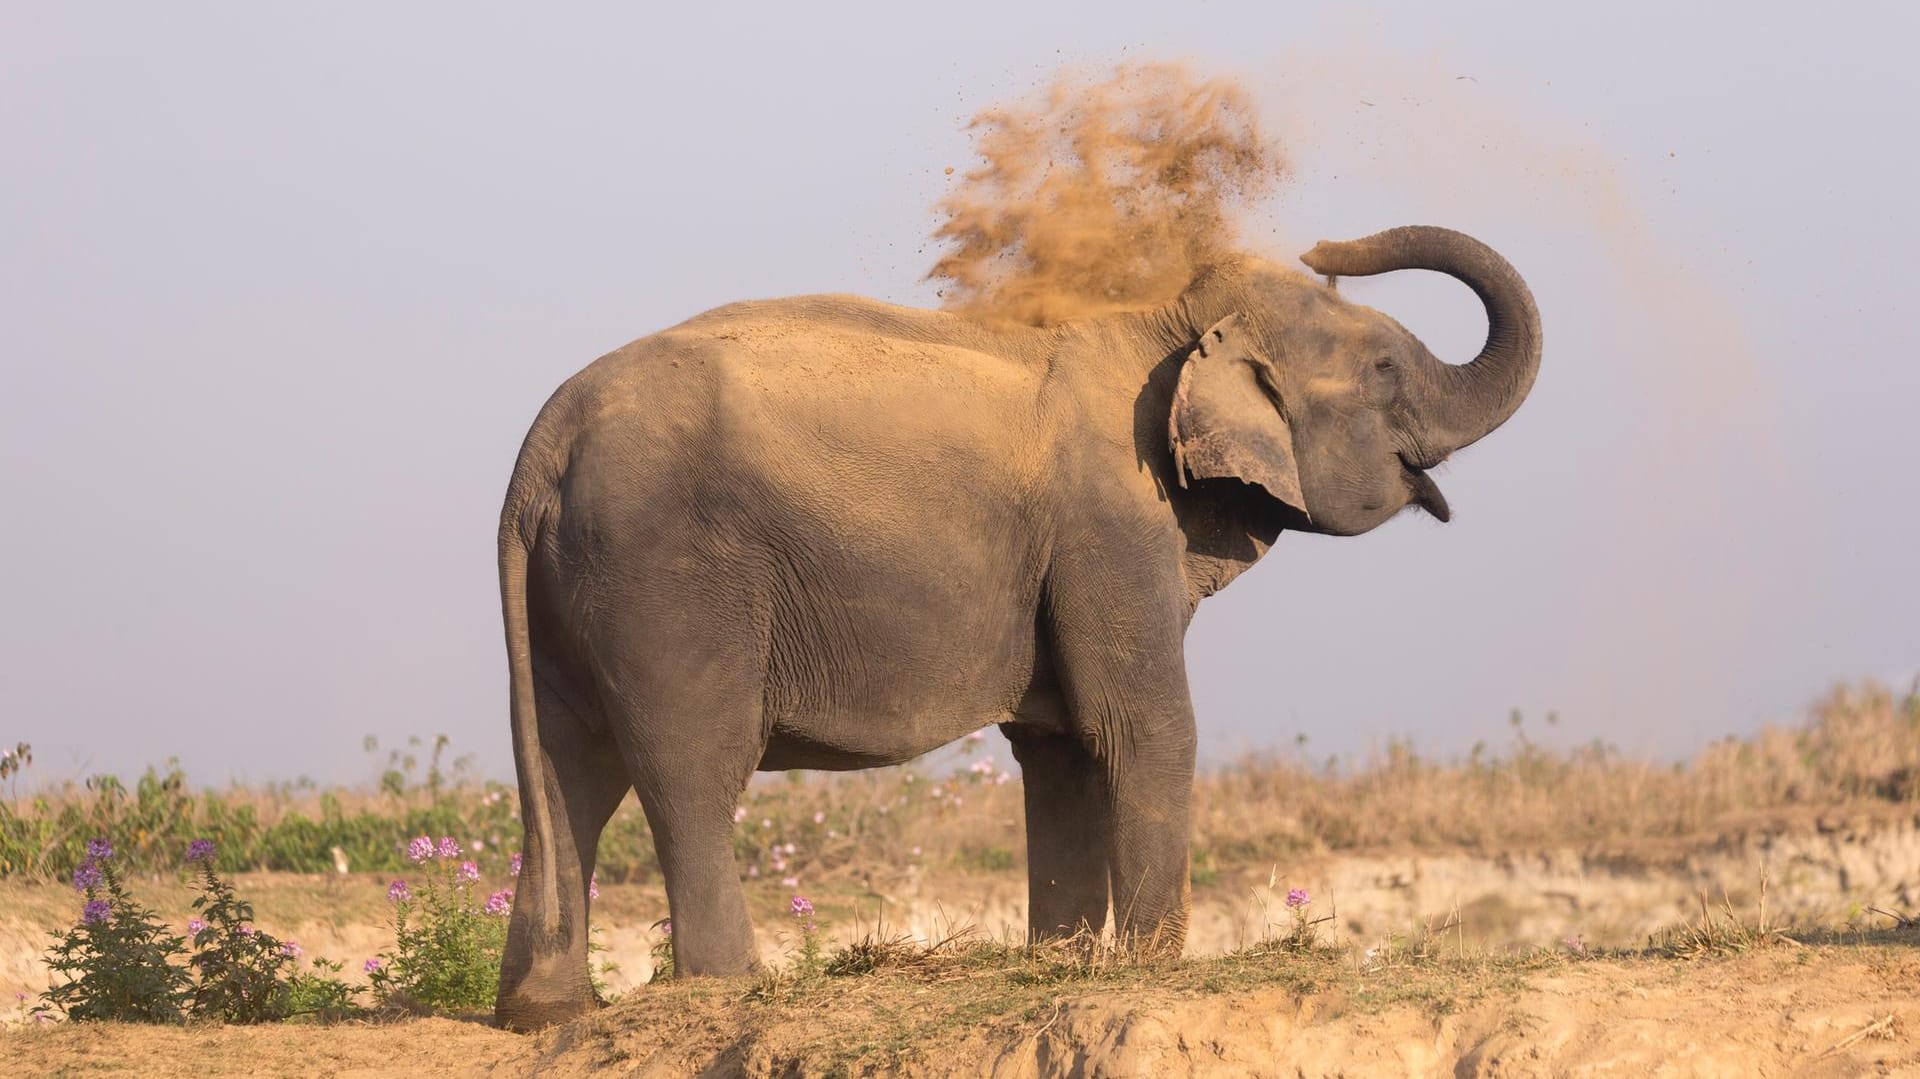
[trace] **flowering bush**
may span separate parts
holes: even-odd
[[[499,968],[506,935],[506,915],[511,910],[511,891],[495,892],[483,902],[477,899],[478,866],[462,859],[462,846],[450,836],[436,842],[422,834],[408,844],[406,856],[422,870],[418,891],[406,880],[393,880],[388,887],[396,939],[394,951],[368,961],[366,968],[375,996],[386,1002],[435,1009],[468,1010],[489,1007],[497,993]]]
[[[285,1019],[296,1012],[289,969],[299,954],[299,946],[279,939],[253,926],[253,906],[237,897],[231,883],[217,873],[214,843],[201,838],[189,845],[188,860],[199,872],[201,894],[191,903],[198,915],[188,923],[194,951],[189,963],[198,976],[191,995],[194,1013],[233,1023],[259,1023]]]
[[[73,874],[73,885],[85,898],[79,923],[57,937],[48,957],[49,968],[63,981],[48,988],[36,1013],[43,1016],[56,1011],[72,1020],[110,1020],[153,1023],[182,1021],[188,1001],[188,972],[171,961],[183,951],[183,938],[169,933],[153,912],[135,904],[124,888],[114,861],[114,850],[106,839],[94,839],[87,844],[86,858]]]

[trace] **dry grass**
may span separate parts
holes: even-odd
[[[1671,840],[1703,841],[1743,830],[1791,825],[1825,814],[1892,816],[1920,809],[1920,694],[1869,684],[1837,687],[1800,724],[1713,743],[1684,764],[1632,759],[1598,742],[1565,752],[1537,743],[1516,716],[1512,745],[1446,761],[1422,757],[1404,742],[1359,761],[1312,762],[1300,754],[1255,757],[1202,773],[1197,783],[1194,817],[1195,883],[1204,886],[1223,869],[1264,869],[1275,857],[1411,849],[1478,851]],[[981,742],[971,741],[907,767],[837,775],[763,776],[743,797],[736,849],[744,874],[764,881],[855,877],[877,866],[921,866],[983,873],[1016,873],[1025,860],[1019,780],[985,758]],[[323,801],[391,820],[394,859],[410,818],[416,827],[427,813],[460,822],[445,827],[488,840],[488,858],[501,858],[518,840],[512,795],[499,785],[463,781],[457,770],[430,783],[411,777],[380,792],[315,789],[299,785],[222,792],[229,806],[246,806],[266,828],[302,817]],[[629,798],[602,841],[601,874],[610,883],[659,879],[644,819]],[[80,819],[100,817],[97,790],[51,791],[36,805],[12,802],[22,816],[57,814],[65,805],[88,805]],[[276,858],[321,861],[330,842],[322,829],[292,828]],[[362,819],[351,850],[383,852],[389,839]],[[154,820],[199,826],[163,801],[153,807]],[[354,868],[380,868],[361,854]],[[42,858],[56,876],[70,868]],[[261,868],[304,868],[263,862]]]

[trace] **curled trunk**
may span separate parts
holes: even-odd
[[[1422,448],[1432,455],[1429,465],[1485,436],[1511,416],[1525,398],[1537,374],[1541,352],[1540,318],[1532,294],[1514,268],[1494,250],[1465,234],[1433,226],[1405,226],[1346,242],[1321,242],[1301,258],[1311,269],[1331,277],[1371,275],[1405,269],[1423,269],[1445,273],[1465,283],[1480,297],[1490,325],[1485,345],[1476,359],[1462,365],[1435,364],[1419,385]]]

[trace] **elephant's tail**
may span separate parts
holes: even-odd
[[[503,517],[499,537],[499,567],[503,616],[509,663],[512,735],[529,857],[536,858],[540,890],[532,907],[540,913],[542,923],[536,927],[544,936],[558,931],[554,841],[546,787],[547,769],[539,739],[532,665],[527,596],[529,541],[521,516],[511,507]]]

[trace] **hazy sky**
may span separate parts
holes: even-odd
[[[1399,733],[1438,753],[1505,738],[1508,709],[1561,713],[1557,736],[1669,755],[1801,710],[1835,678],[1909,679],[1920,664],[1915,418],[1920,386],[1912,264],[1920,237],[1915,5],[1682,5],[1148,3],[883,5],[825,15],[819,5],[626,5],[587,14],[476,4],[213,5],[0,4],[0,566],[0,742],[31,741],[43,780],[180,758],[194,778],[367,778],[361,736],[447,733],[497,776],[511,771],[493,546],[496,511],[522,434],[549,391],[597,355],[726,300],[836,290],[931,306],[930,206],[967,160],[966,116],[1044,83],[1059,64],[1166,58],[1247,80],[1298,173],[1251,224],[1254,246],[1288,260],[1314,242],[1417,221],[1467,229],[1506,253],[1536,289],[1548,340],[1537,390],[1514,420],[1441,473],[1454,524],[1407,515],[1360,539],[1286,536],[1258,569],[1202,608],[1187,645],[1204,746],[1215,757],[1308,735],[1315,753],[1362,752]],[[1438,275],[1404,274],[1341,286],[1398,317],[1456,361],[1474,353],[1485,325],[1469,292]]]

